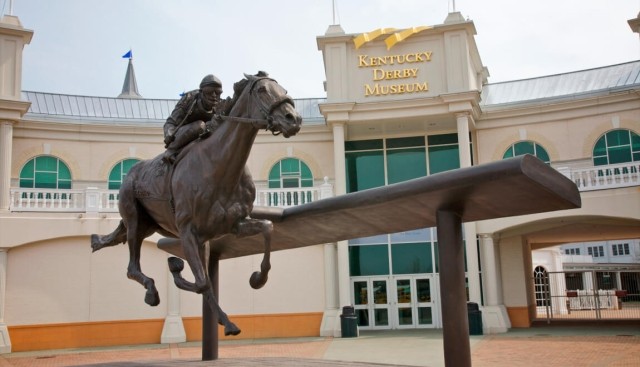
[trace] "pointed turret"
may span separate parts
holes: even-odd
[[[129,60],[122,91],[118,98],[142,98],[138,91],[136,79],[131,56]]]

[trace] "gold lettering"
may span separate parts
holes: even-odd
[[[358,55],[358,67],[374,67],[379,66],[400,64],[409,63],[417,63],[430,62],[433,51],[420,52],[403,54],[380,56]]]
[[[385,78],[385,74],[384,70],[380,69],[373,69],[373,80],[375,81],[384,80]]]
[[[367,55],[358,55],[359,61],[358,67],[366,67],[370,66],[367,62]]]
[[[386,86],[375,83],[372,85],[364,84],[365,93],[365,97],[372,96],[383,96],[396,94],[415,93],[421,93],[428,92],[429,89],[427,81],[422,83],[398,84],[394,84]]]
[[[365,85],[365,97],[372,95],[379,95],[378,88],[379,85],[376,83],[375,85],[374,83],[374,88],[372,88],[368,85]]]

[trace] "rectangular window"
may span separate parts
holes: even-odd
[[[362,276],[385,275],[389,275],[389,262],[388,245],[384,244],[382,245],[350,246],[349,249],[350,276]]]
[[[347,192],[350,193],[372,188],[384,186],[385,184],[383,150],[374,151],[350,152],[345,154],[346,162],[346,174]]]
[[[613,256],[620,256],[629,255],[630,253],[629,248],[629,244],[627,243],[621,243],[619,244],[613,244],[612,246],[612,250]]]
[[[392,268],[393,274],[408,274],[429,273],[433,273],[434,268],[431,248],[431,244],[427,243],[398,243],[391,245],[392,259]]]

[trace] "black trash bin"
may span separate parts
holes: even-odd
[[[342,336],[343,338],[352,337],[358,337],[357,318],[355,314],[355,310],[353,306],[344,306],[342,310],[342,314],[340,315]]]
[[[468,314],[469,330],[469,335],[483,335],[482,313],[479,309],[478,304],[473,302],[468,302],[467,305]]]

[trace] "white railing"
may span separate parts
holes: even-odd
[[[12,188],[10,192],[10,212],[74,212],[101,213],[118,212],[118,190],[102,190],[95,188],[62,190],[46,189]],[[559,171],[574,182],[580,191],[588,191],[636,186],[640,186],[640,162],[631,162],[629,163],[603,166],[579,167],[554,167]],[[284,189],[257,189],[254,205],[281,207],[285,208],[308,203],[333,196],[333,188],[325,176],[324,183],[316,187]]]
[[[583,168],[563,167],[557,167],[556,169],[574,182],[580,191],[587,191],[627,187],[636,186],[640,185],[640,162],[629,162],[629,163],[601,166],[595,166]]]
[[[10,211],[15,212],[118,212],[118,201],[119,195],[118,190],[99,190],[95,188],[79,189],[44,189],[22,188],[12,188],[10,192]]]
[[[65,190],[23,188],[11,188],[10,193],[10,212],[62,212],[93,213],[118,213],[119,190],[102,190],[95,188]],[[289,207],[304,204],[333,196],[333,188],[326,177],[324,182],[321,186],[307,188],[285,189],[257,189],[254,205],[284,207]]]
[[[333,188],[326,176],[322,185],[314,187],[302,188],[268,189],[258,189],[256,193],[256,199],[253,205],[262,206],[268,206],[285,208],[304,204],[333,196]]]

